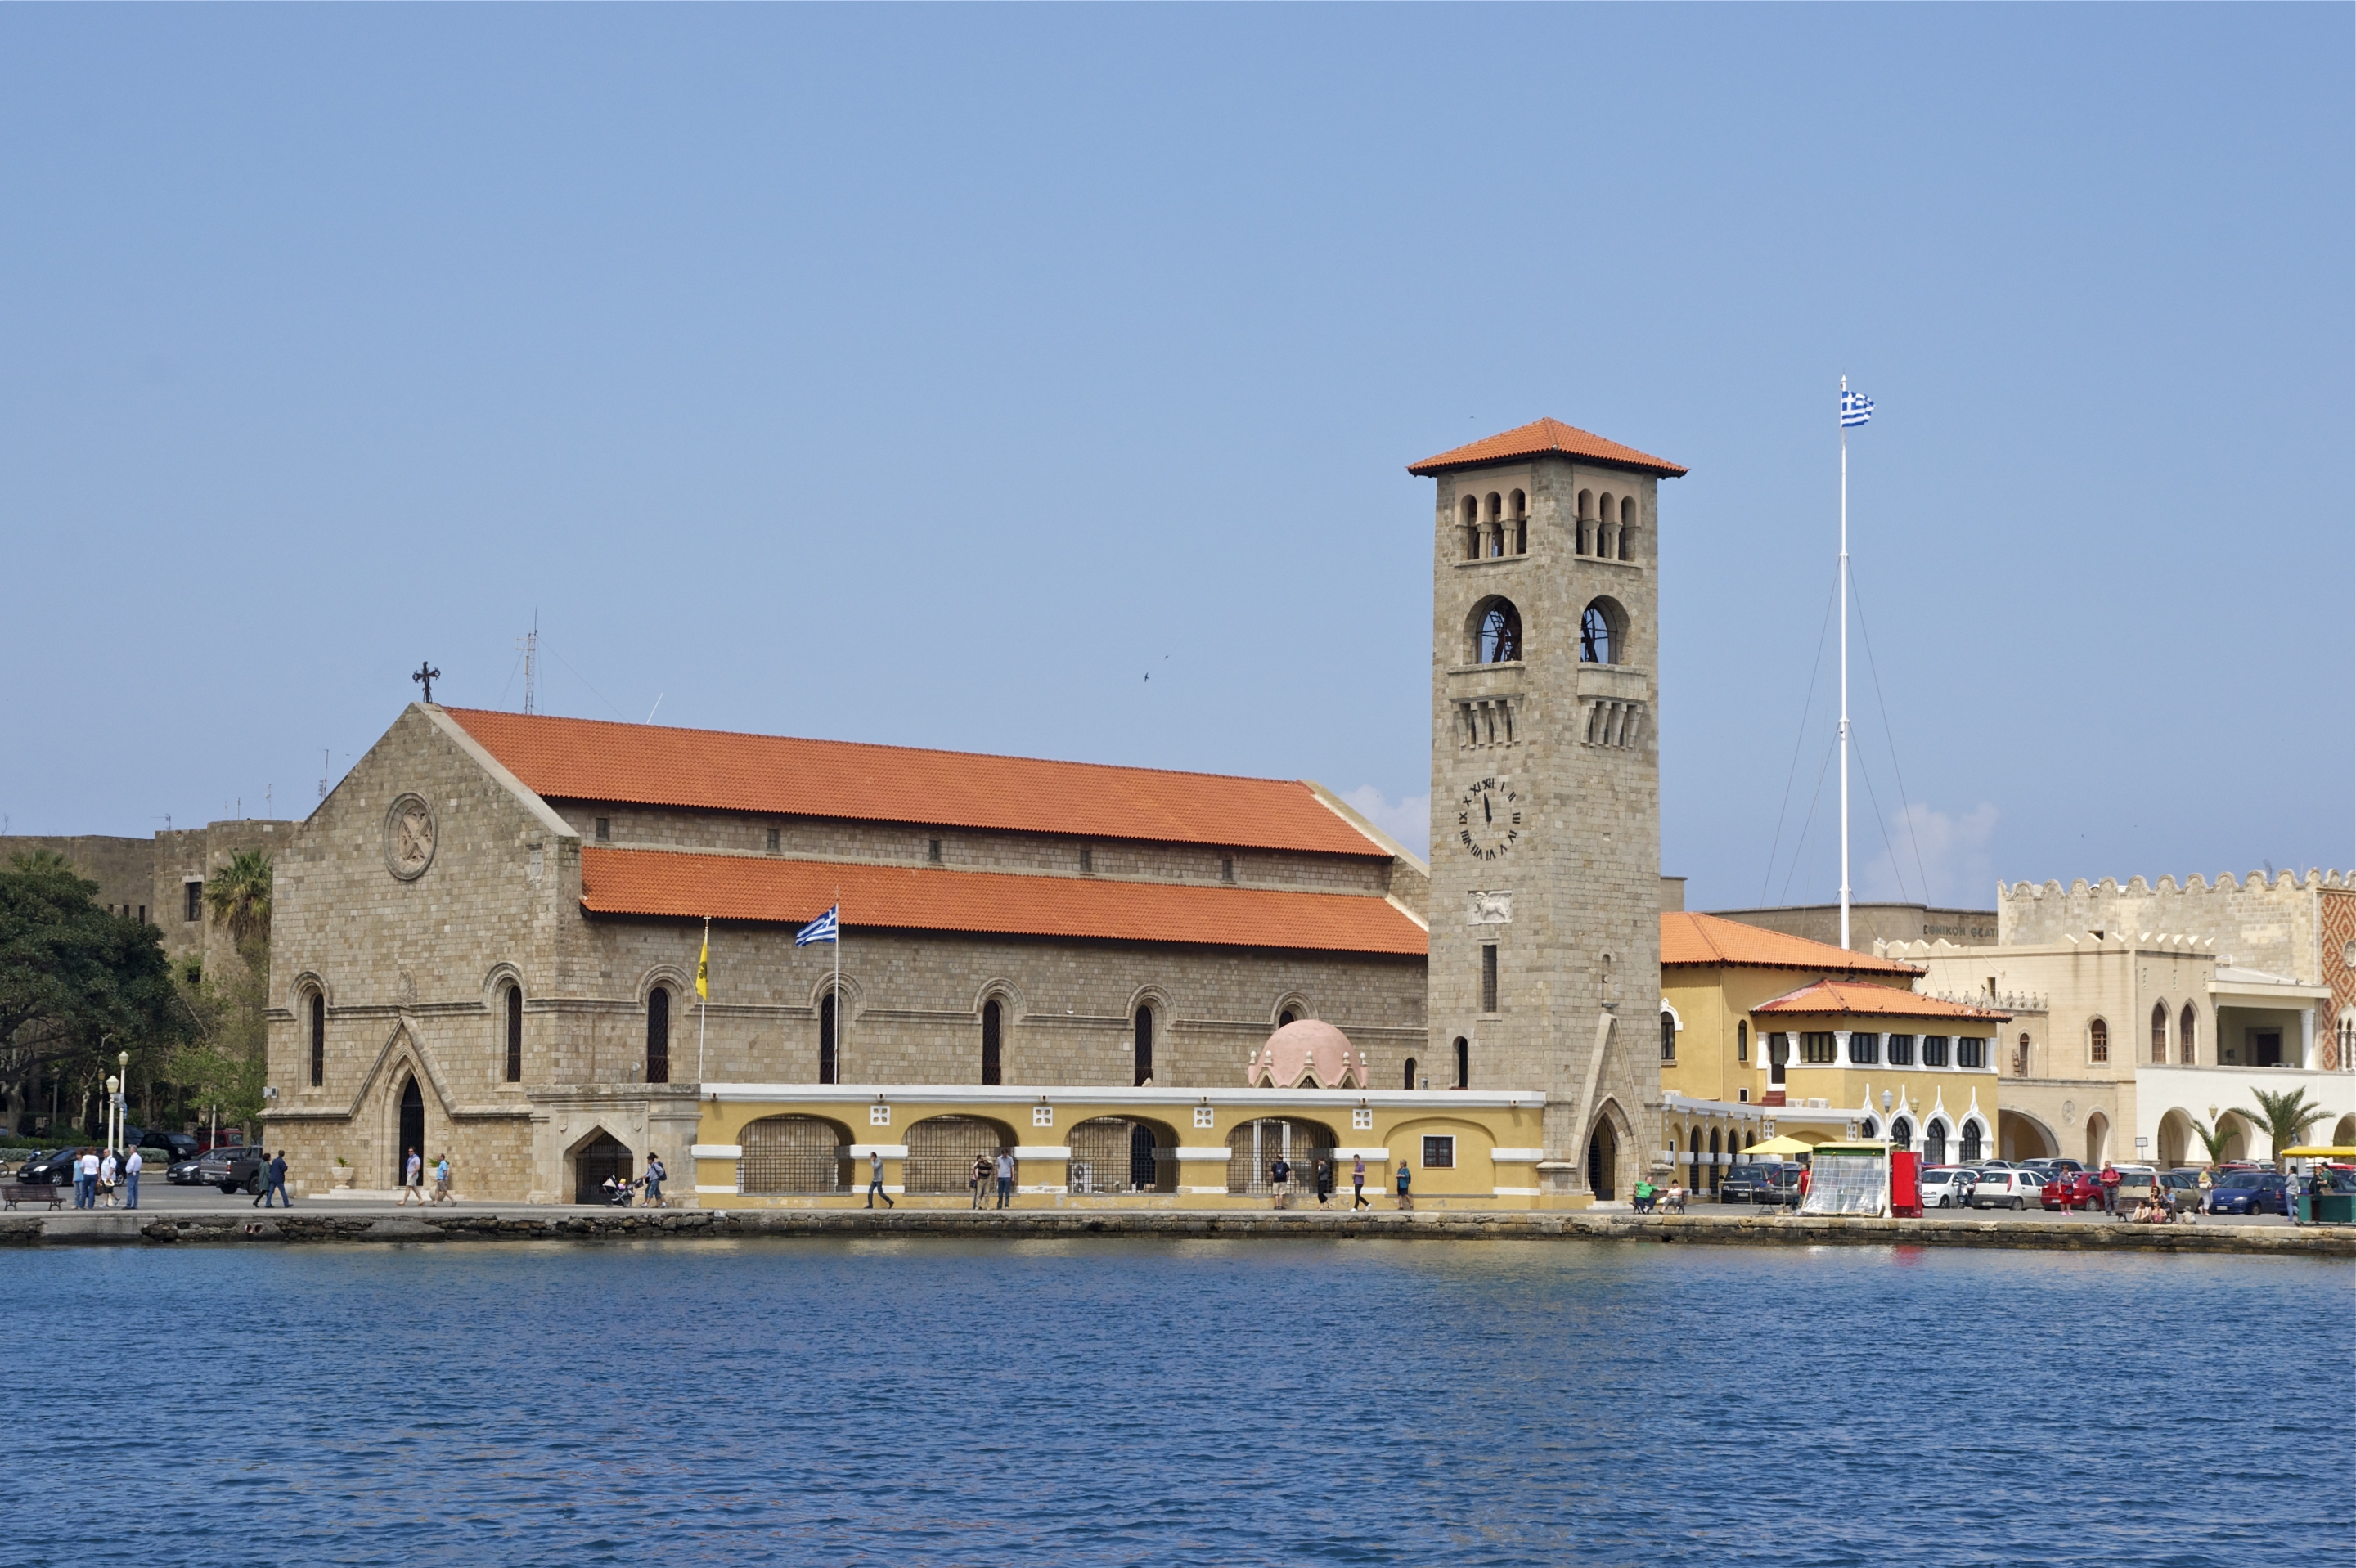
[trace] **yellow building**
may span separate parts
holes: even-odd
[[[1708,1189],[1753,1131],[1819,1142],[1885,1137],[1937,1162],[1994,1156],[1997,1107],[1997,1037],[2008,1014],[1914,994],[1920,967],[1702,913],[1662,914],[1662,1016],[1663,1153],[1692,1186]]]
[[[1417,1208],[1586,1207],[1587,1193],[1541,1198],[1543,1093],[1325,1088],[704,1084],[699,1140],[692,1151],[694,1196],[701,1209],[862,1206],[872,1179],[898,1204],[924,1208],[967,1208],[976,1160],[1013,1159],[1012,1205],[1029,1209],[1268,1207],[1272,1199],[1271,1169],[1280,1156],[1291,1164],[1293,1202],[1312,1206],[1316,1161],[1333,1162],[1336,1208],[1351,1205],[1353,1162],[1365,1160],[1367,1200],[1392,1208],[1400,1163],[1407,1163]]]

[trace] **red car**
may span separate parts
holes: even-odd
[[[2101,1205],[2102,1189],[2095,1173],[2078,1171],[2060,1174],[2041,1189],[2041,1204],[2047,1210],[2088,1210]]]

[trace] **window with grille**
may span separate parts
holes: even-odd
[[[977,1158],[986,1158],[994,1163],[991,1179],[995,1180],[994,1162],[1001,1149],[1012,1151],[1014,1144],[995,1123],[976,1117],[939,1116],[921,1121],[907,1129],[907,1156],[905,1162],[905,1190],[909,1193],[965,1193],[969,1189]]]
[[[1966,1069],[1983,1069],[1987,1064],[1987,1040],[1983,1037],[1960,1037],[1955,1040],[1957,1067]]]
[[[1876,1065],[1879,1061],[1880,1035],[1877,1032],[1853,1032],[1849,1035],[1848,1058],[1850,1063],[1858,1065]]]
[[[1422,1139],[1422,1164],[1425,1168],[1453,1168],[1456,1139],[1453,1136],[1425,1136]]]
[[[1977,1122],[1967,1122],[1963,1127],[1960,1139],[1960,1160],[1965,1164],[1976,1164],[1982,1157],[1982,1129]]]
[[[1922,1063],[1926,1067],[1944,1068],[1948,1063],[1948,1037],[1926,1035],[1921,1039]]]
[[[666,987],[658,987],[649,993],[648,1003],[645,1069],[645,1081],[649,1083],[668,1083],[669,1079],[669,1042],[670,995]]]
[[[1337,1139],[1331,1130],[1319,1124],[1293,1118],[1264,1118],[1247,1123],[1234,1129],[1228,1136],[1227,1189],[1230,1195],[1267,1196],[1271,1190],[1273,1163],[1281,1157],[1291,1168],[1290,1181],[1298,1187],[1312,1180],[1316,1159],[1333,1159]]]
[[[1800,1035],[1801,1062],[1807,1065],[1833,1064],[1837,1060],[1837,1042],[1834,1033],[1827,1032],[1805,1032]]]
[[[739,1165],[739,1191],[751,1195],[820,1195],[849,1190],[851,1161],[840,1132],[832,1124],[812,1117],[788,1115],[764,1118],[748,1125],[741,1136],[742,1155]]]
[[[1494,944],[1483,944],[1481,951],[1481,1007],[1483,1013],[1494,1013],[1498,1011],[1498,947]]]
[[[1916,1036],[1892,1033],[1885,1038],[1887,1062],[1892,1066],[1910,1066],[1914,1064]]]
[[[1113,1193],[1175,1190],[1175,1163],[1170,1166],[1172,1176],[1165,1182],[1153,1129],[1146,1124],[1124,1118],[1097,1118],[1071,1128],[1066,1141],[1071,1152],[1067,1180],[1073,1193]]]
[[[2108,1061],[2108,1045],[2107,1026],[2105,1020],[2096,1018],[2090,1023],[2089,1029],[2090,1060],[2094,1062],[2104,1063]]]
[[[201,919],[203,886],[201,881],[193,881],[185,882],[185,921],[197,922]]]

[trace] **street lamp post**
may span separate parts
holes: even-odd
[[[127,1098],[129,1053],[126,1050],[118,1052],[119,1084],[115,1096],[115,1104],[118,1137],[115,1145],[120,1154],[122,1135],[127,1131]]]

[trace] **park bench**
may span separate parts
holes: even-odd
[[[22,1202],[45,1202],[51,1210],[63,1207],[64,1187],[53,1184],[43,1185],[10,1183],[0,1188],[0,1208],[14,1210]]]

